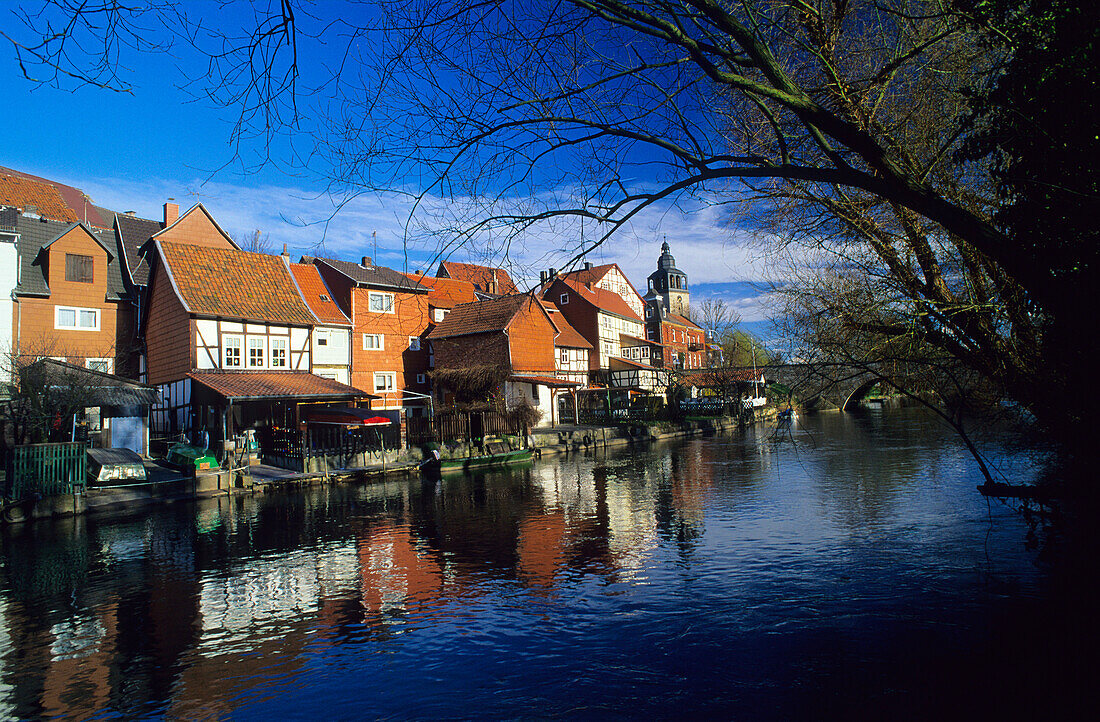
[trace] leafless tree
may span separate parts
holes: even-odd
[[[986,88],[1003,58],[979,42],[972,22],[946,0],[690,0],[675,4],[650,0],[568,0],[564,2],[380,0],[338,20],[292,0],[256,8],[243,30],[193,21],[185,5],[159,4],[147,12],[121,16],[106,5],[59,4],[71,27],[120,37],[134,23],[171,16],[168,26],[207,60],[193,88],[237,113],[235,140],[287,131],[316,142],[288,159],[322,174],[343,199],[374,190],[401,194],[412,202],[408,233],[428,228],[440,238],[439,254],[491,237],[500,253],[535,230],[564,233],[582,218],[600,245],[647,210],[678,204],[727,204],[799,257],[804,285],[792,302],[855,332],[833,338],[877,339],[858,355],[903,339],[959,362],[1087,449],[1084,424],[1094,401],[1074,392],[1093,373],[1064,349],[1041,347],[1050,288],[1038,281],[1043,274],[992,222],[988,169],[956,162],[953,151],[967,131],[965,98]],[[46,52],[36,57],[47,67],[65,67],[76,59]],[[306,61],[322,47],[333,62],[317,68]],[[1081,337],[1095,343],[1092,323],[1084,322]],[[575,233],[574,258],[588,251]],[[119,16],[129,25],[94,25]],[[41,46],[12,39],[15,49]],[[870,292],[871,304],[850,300]]]

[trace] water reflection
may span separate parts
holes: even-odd
[[[611,711],[672,715],[689,699],[697,710],[761,703],[761,690],[803,686],[837,653],[819,646],[823,638],[844,639],[865,624],[893,625],[901,618],[954,626],[959,599],[974,608],[975,569],[988,563],[984,510],[972,496],[973,480],[956,444],[925,417],[911,414],[904,423],[878,418],[824,417],[778,437],[763,427],[741,435],[622,452],[571,456],[504,473],[489,473],[428,483],[415,479],[176,504],[140,518],[71,520],[12,528],[4,540],[0,620],[0,714],[13,717],[126,715],[223,716],[242,711],[311,717],[322,707],[336,715],[435,716],[473,709],[515,716],[539,704],[546,714],[576,713],[577,694],[588,695],[582,717]],[[1031,559],[1021,549],[1022,529],[1009,512],[999,515],[998,570],[1016,579],[1016,591],[1033,586]],[[871,665],[861,652],[844,664]],[[634,707],[606,707],[620,699],[633,699]]]

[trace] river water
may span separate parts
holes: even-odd
[[[1068,637],[1062,588],[1018,511],[978,496],[975,465],[958,442],[926,413],[903,410],[859,416],[834,414],[799,419],[789,430],[763,426],[733,435],[542,460],[526,467],[430,483],[410,478],[375,484],[346,484],[166,506],[138,516],[81,519],[11,527],[4,535],[0,587],[0,717],[326,718],[683,718],[789,719],[975,717],[1077,708],[1076,645]],[[1017,482],[1033,473],[1025,459],[1000,451],[996,460]]]

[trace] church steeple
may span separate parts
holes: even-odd
[[[671,253],[670,247],[666,240],[661,247],[661,254],[657,263],[657,270],[648,277],[648,287],[647,298],[653,298],[658,301],[665,311],[681,315],[687,312],[689,294],[686,274],[676,267],[674,258]]]

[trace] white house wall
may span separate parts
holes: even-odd
[[[195,367],[200,370],[218,370],[222,369],[259,371],[276,370],[312,371],[311,361],[312,349],[310,329],[270,324],[244,323],[211,319],[195,319]],[[240,340],[240,366],[225,367],[225,346],[227,337]],[[261,365],[251,365],[249,355],[250,344],[254,339],[263,344],[263,356]],[[286,352],[286,366],[276,365],[273,358],[275,343],[283,344]]]

